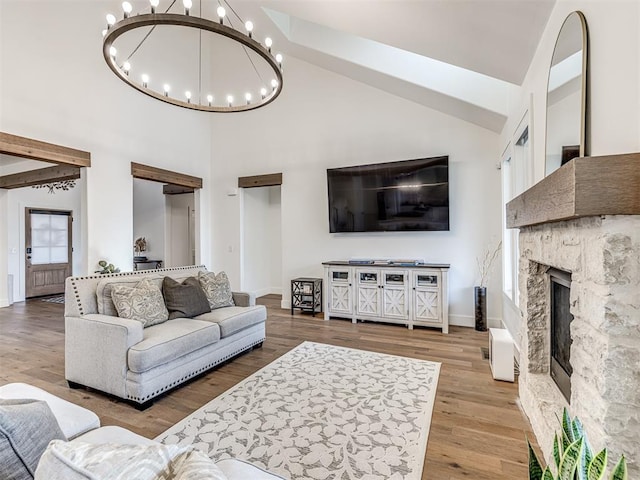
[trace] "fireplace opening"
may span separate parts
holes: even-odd
[[[572,367],[570,361],[570,351],[572,341],[570,331],[570,324],[574,318],[570,311],[570,298],[571,274],[561,270],[549,269],[550,291],[550,375],[568,402],[570,402],[571,392],[571,381]]]

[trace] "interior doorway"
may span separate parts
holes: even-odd
[[[39,296],[61,294],[65,289],[65,279],[72,274],[72,212],[64,210],[44,210],[32,208],[26,208],[25,217],[25,297],[30,298]]]
[[[136,270],[154,268],[193,265],[198,261],[199,235],[199,215],[200,190],[202,186],[202,178],[131,162],[131,168],[134,179],[133,185],[134,235],[132,245],[145,245],[145,251],[134,251],[134,265]]]
[[[269,294],[282,294],[283,285],[282,279],[281,192],[281,185],[273,185],[248,188],[241,188],[242,210],[241,267],[241,287],[243,291],[251,292],[257,297]]]

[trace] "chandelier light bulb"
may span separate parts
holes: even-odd
[[[271,85],[274,91],[278,86],[278,81],[276,79],[272,79],[271,81]]]
[[[185,94],[186,100],[187,98],[187,103],[191,103],[191,98],[192,96],[190,91],[186,91]]]
[[[246,92],[245,97],[247,104],[248,106],[251,102],[252,97],[251,93],[247,93]]]
[[[106,19],[108,27],[109,28],[115,24],[116,23],[116,19],[114,15],[112,14],[107,14],[106,17]]]
[[[233,101],[234,99],[232,95],[228,95],[227,98],[228,106],[231,107],[233,103]]]
[[[170,85],[168,84],[164,84],[163,87],[164,94],[167,98],[168,97],[170,90]]]
[[[128,75],[131,67],[130,63],[127,61],[125,61],[123,65],[123,71],[124,71],[126,75]]]
[[[150,0],[151,9],[151,13],[154,14],[156,13],[156,8],[157,8],[159,4],[159,0]]]
[[[109,50],[109,53],[112,59],[116,59],[115,58],[117,54],[117,49],[113,46],[111,46]]]
[[[223,20],[226,15],[226,11],[224,7],[220,6],[218,6],[217,10],[217,14],[220,20],[220,24],[224,23],[223,22]]]
[[[124,12],[124,18],[128,18],[132,10],[132,6],[130,2],[126,1],[125,0],[122,4],[122,8]]]
[[[206,98],[207,98],[208,106],[212,106],[213,100],[214,99],[213,95],[209,94]]]
[[[252,33],[254,26],[252,21],[248,21],[245,23],[245,27],[250,38],[252,37]]]
[[[141,77],[143,87],[147,88],[148,87],[149,77],[147,74],[142,74]]]
[[[283,56],[280,53],[275,56],[276,60],[280,67],[282,67]]]
[[[190,10],[192,7],[192,0],[183,0],[183,5],[185,9],[185,14],[189,16]]]
[[[102,36],[104,37],[107,33],[108,30],[107,29],[103,29],[102,32]]]
[[[260,93],[263,100],[266,96],[267,94],[267,89],[264,87],[262,87],[260,91]]]
[[[265,45],[267,48],[270,53],[271,51],[272,43],[272,39],[270,37],[266,37],[265,41]]]

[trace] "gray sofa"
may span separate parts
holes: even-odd
[[[67,278],[65,293],[65,376],[71,388],[86,386],[128,400],[141,409],[152,404],[153,398],[243,352],[262,345],[265,338],[266,309],[246,293],[233,293],[234,306],[220,308],[193,318],[180,318],[168,320],[163,323],[144,328],[141,322],[119,317],[110,295],[113,284],[134,285],[144,278],[149,278],[160,286],[165,275],[180,281],[206,270],[204,266],[191,266],[102,275]]]

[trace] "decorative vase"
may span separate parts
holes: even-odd
[[[486,287],[476,286],[474,290],[475,310],[475,330],[480,331],[487,331],[487,324],[486,301]]]

